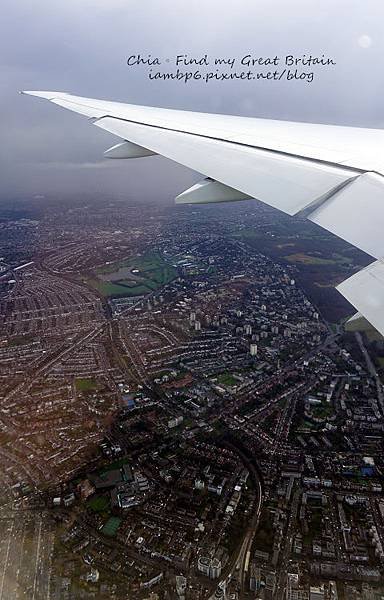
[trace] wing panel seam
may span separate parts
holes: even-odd
[[[362,174],[368,171],[363,169],[359,169],[355,167],[340,165],[342,164],[291,153],[280,150],[275,150],[261,146],[252,145],[226,139],[197,133],[192,133],[188,130],[176,129],[170,127],[166,127],[133,120],[126,119],[107,114],[100,117],[91,118],[92,123],[96,125],[99,122],[105,119],[109,118],[113,120],[136,125],[139,125],[163,131],[168,131],[190,135],[199,138],[223,142],[237,146],[263,151],[275,155],[284,156],[310,162],[316,164],[321,164],[330,166],[334,168],[342,169],[354,173]]]

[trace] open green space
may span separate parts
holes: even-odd
[[[332,404],[328,402],[324,401],[323,400],[322,404],[314,406],[311,407],[311,412],[314,417],[319,418],[323,418],[329,417],[334,414],[334,410]]]
[[[238,381],[232,374],[228,373],[221,373],[217,378],[218,383],[223,385],[232,387],[239,383]]]
[[[285,255],[284,258],[289,262],[297,264],[297,263],[307,265],[349,265],[354,263],[351,258],[337,253],[333,253],[330,257],[325,257],[319,252],[317,256],[313,253],[298,252],[293,254]]]
[[[338,262],[333,259],[328,259],[321,257],[317,256],[313,256],[309,254],[301,253],[292,254],[286,255],[283,257],[291,263],[300,263],[305,264],[320,265],[335,264]]]
[[[121,522],[121,519],[117,517],[110,517],[104,525],[101,530],[101,532],[105,535],[110,537],[114,537],[116,534]]]
[[[97,386],[97,384],[95,380],[90,378],[78,378],[75,380],[76,390],[81,392],[94,390]]]
[[[134,296],[145,295],[155,290],[169,282],[177,276],[177,271],[173,266],[166,263],[159,254],[155,254],[132,257],[98,267],[86,280],[87,283],[105,297]]]
[[[93,496],[87,503],[90,508],[95,512],[103,512],[108,508],[109,504],[108,498],[105,496]]]

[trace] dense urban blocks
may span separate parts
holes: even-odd
[[[294,225],[255,202],[242,206],[170,209],[159,206],[135,206],[101,199],[90,206],[83,200],[58,206],[45,200],[36,210],[33,203],[2,221],[0,284],[0,459],[0,597],[72,598],[110,600],[184,597],[188,600],[216,598],[270,598],[377,599],[383,587],[383,433],[382,342],[375,337],[343,332],[340,320],[352,308],[334,303],[332,290],[325,285],[325,272],[340,280],[368,258],[301,220]],[[129,290],[129,295],[106,296],[87,279]]]

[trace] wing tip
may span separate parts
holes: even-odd
[[[65,94],[67,92],[47,91],[46,91],[24,90],[20,90],[18,94],[24,95],[28,95],[42,98],[46,99],[51,100],[58,96],[59,95]]]

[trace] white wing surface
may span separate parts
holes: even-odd
[[[202,173],[207,178],[175,198],[178,203],[220,202],[256,198],[291,215],[302,215],[366,252],[377,260],[367,268],[346,280],[337,288],[378,331],[384,335],[384,130],[301,123],[192,112],[133,105],[80,97],[60,92],[27,91],[23,93],[44,98],[58,105],[88,117],[93,124],[125,140],[106,151],[105,156],[112,158],[129,158],[159,154]]]

